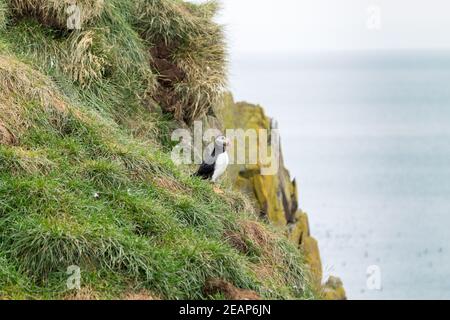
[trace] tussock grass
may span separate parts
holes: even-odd
[[[66,61],[63,65],[63,69],[73,80],[78,82],[83,87],[95,81],[99,81],[103,76],[108,66],[107,60],[106,58],[107,52],[104,47],[98,54],[96,54],[94,45],[102,41],[102,39],[98,39],[99,34],[92,31],[73,33],[72,38],[69,42],[68,52],[71,52],[67,57]]]
[[[62,24],[62,9],[60,1],[0,1],[7,4],[10,21],[0,35],[0,298],[14,299],[27,297],[41,299],[88,297],[103,299],[121,298],[128,292],[149,292],[158,297],[172,299],[205,299],[204,286],[208,279],[222,279],[240,288],[254,290],[264,298],[297,299],[313,298],[301,253],[287,242],[282,233],[254,220],[252,204],[242,195],[226,189],[225,195],[214,194],[211,184],[190,176],[171,162],[169,134],[175,123],[172,117],[159,114],[153,100],[160,95],[173,98],[174,115],[188,121],[206,114],[225,82],[225,54],[221,27],[210,21],[218,5],[213,1],[199,6],[182,1],[87,1],[82,3],[94,5],[87,14],[83,30],[68,32]],[[81,267],[83,291],[77,293],[66,289],[66,270],[71,264]],[[183,77],[170,80],[156,66],[165,65],[156,59],[165,59],[172,71],[180,71]],[[229,241],[231,235],[246,246],[245,252]],[[167,52],[152,53],[155,47]]]
[[[184,1],[162,0],[139,0],[134,2],[87,0],[83,3],[89,10],[83,9],[83,30],[70,32],[64,27],[67,16],[63,9],[67,6],[63,1],[11,1],[9,3],[13,16],[23,18],[16,21],[15,26],[11,31],[11,37],[25,37],[16,43],[38,62],[46,61],[45,68],[58,70],[74,81],[85,90],[88,88],[123,114],[125,108],[143,104],[158,105],[166,112],[172,113],[176,119],[190,122],[207,114],[219,101],[227,82],[227,68],[226,49],[222,27],[211,20],[218,8],[217,1],[212,1],[196,5]],[[121,91],[114,90],[112,96],[111,83],[120,84]],[[40,24],[30,23],[30,18],[37,20]],[[43,29],[41,24],[52,27],[54,29]],[[128,101],[128,106],[123,106],[123,101]]]
[[[27,298],[25,291],[27,281],[30,281],[25,276],[19,273],[14,264],[6,258],[2,251],[0,254],[0,299],[4,300],[7,299],[23,299]]]
[[[132,14],[123,7],[122,1],[112,0],[105,3],[105,9],[103,13],[96,21],[96,25],[88,26],[79,31],[58,30],[47,28],[29,17],[25,17],[17,21],[7,30],[6,35],[15,51],[25,55],[27,59],[31,59],[43,72],[51,71],[53,76],[64,82],[71,79],[80,89],[79,94],[97,104],[98,109],[107,109],[110,115],[113,110],[118,118],[127,115],[130,109],[135,110],[142,107],[150,93],[154,91],[156,84],[156,79],[150,68],[150,56],[138,34],[134,31],[126,19],[126,13]],[[116,7],[117,2],[122,5]]]
[[[68,15],[66,11],[68,4],[76,3],[81,9],[81,15],[80,16],[82,25],[90,22],[94,19],[100,16],[104,8],[105,0],[76,0],[78,1],[70,0],[6,0],[8,1],[13,14],[17,17],[26,17],[31,16],[39,20],[43,24],[53,27],[60,28],[65,28],[67,25],[67,21]]]
[[[0,31],[4,29],[6,27],[8,16],[8,9],[5,0],[0,0]]]
[[[196,5],[184,1],[156,0],[140,0],[135,2],[138,9],[137,26],[143,36],[153,47],[154,67],[160,74],[160,85],[163,92],[158,95],[157,100],[167,110],[173,113],[177,119],[189,122],[205,115],[217,103],[226,84],[226,49],[222,27],[211,20],[218,8],[218,4],[215,0]]]
[[[49,78],[16,59],[10,56],[0,54],[0,123],[1,141],[5,144],[16,144],[22,133],[26,130],[34,125],[33,119],[29,116],[33,109],[32,105],[39,105],[39,110],[36,110],[37,113],[45,113],[49,115],[48,121],[57,121],[56,114],[63,115],[67,110],[67,103],[62,97],[59,91]]]
[[[0,55],[0,84],[2,88],[1,92],[1,96],[5,99],[11,96],[17,95],[25,97],[28,100],[34,100],[46,108],[55,108],[61,110],[65,110],[65,103],[58,95],[58,90],[51,81],[47,77],[14,58],[4,55]],[[3,111],[7,112],[6,107]]]
[[[108,161],[108,160],[97,159],[95,160],[90,160],[86,162],[83,169],[86,179],[88,179],[94,184],[104,188],[117,188],[124,185],[128,182],[126,178],[125,171],[123,167],[120,163]]]
[[[266,279],[266,292],[261,295],[274,299],[283,299],[291,292],[295,292],[295,295],[302,296],[305,298],[314,298],[314,291],[309,285],[309,280],[312,276],[304,269],[302,261],[299,264],[298,249],[291,243],[287,242],[278,235],[279,231],[273,228],[269,228],[260,221],[255,220],[255,217],[245,216],[240,218],[236,224],[229,225],[225,230],[224,237],[229,244],[238,251],[245,255],[251,260],[254,265],[255,271],[260,277]]]
[[[29,174],[40,173],[45,174],[49,173],[52,169],[54,164],[46,158],[46,155],[41,152],[26,150],[22,148],[5,148],[0,145],[0,171],[8,171],[12,174],[18,174],[22,173]]]

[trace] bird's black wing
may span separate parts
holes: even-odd
[[[207,179],[211,179],[214,173],[215,169],[215,163],[211,164],[207,164],[206,162],[203,162],[199,169],[195,175],[195,176],[200,177],[201,177],[206,180]]]

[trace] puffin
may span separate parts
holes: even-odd
[[[216,184],[219,178],[225,173],[227,168],[229,164],[229,157],[226,149],[230,146],[230,141],[224,136],[218,136],[215,141],[214,148],[209,158],[204,160],[195,175],[205,180],[209,180]]]

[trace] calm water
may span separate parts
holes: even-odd
[[[291,172],[299,180],[301,208],[310,214],[312,232],[319,241],[325,274],[336,274],[343,279],[350,299],[450,299],[450,52],[406,52],[320,54],[312,56],[249,59],[241,57],[232,60],[232,88],[237,100],[246,100],[264,105],[269,115],[275,117],[280,123],[285,160]],[[381,272],[381,290],[372,290],[367,287],[367,268],[376,265]]]

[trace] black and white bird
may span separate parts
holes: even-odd
[[[229,164],[229,157],[226,148],[230,145],[230,141],[224,136],[219,136],[215,141],[214,148],[209,158],[205,159],[198,170],[195,176],[200,177],[206,180],[210,180],[215,184],[221,176],[225,173],[227,168]]]

